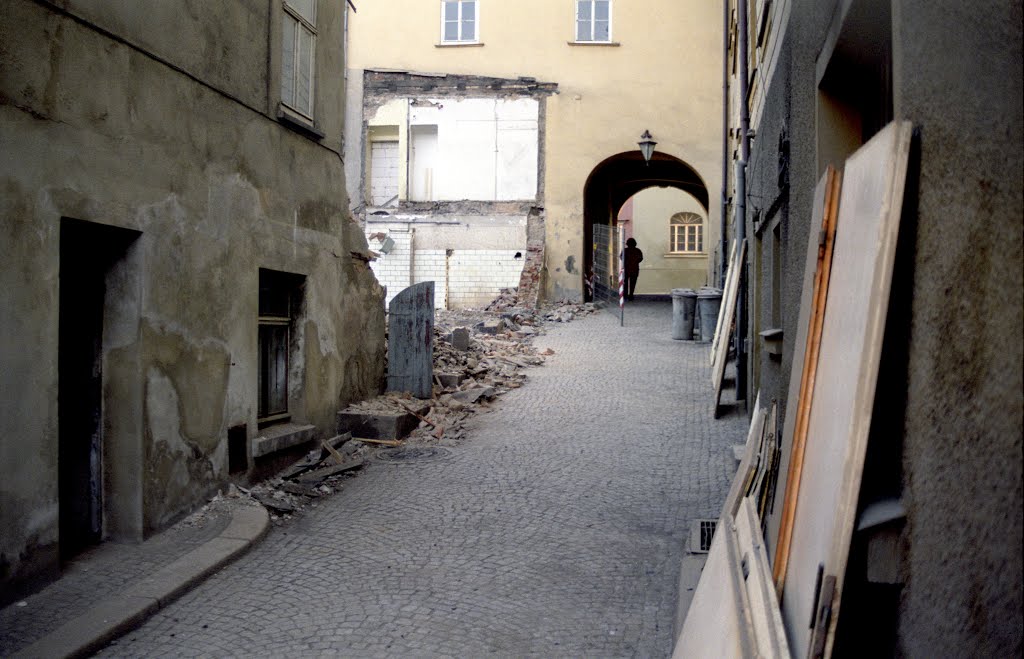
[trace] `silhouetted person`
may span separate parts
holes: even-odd
[[[626,247],[624,251],[625,291],[627,300],[633,301],[637,278],[639,273],[640,263],[643,259],[643,254],[641,250],[636,247],[636,240],[630,237],[626,242]]]

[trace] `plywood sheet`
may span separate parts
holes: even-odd
[[[839,607],[862,472],[880,358],[912,129],[910,122],[893,122],[846,161],[833,260],[821,342],[818,369],[808,421],[807,440],[793,526],[792,546],[782,592],[782,612],[791,647],[796,656],[806,656],[812,640],[811,620],[816,597],[818,565],[824,565],[825,580],[834,575],[835,586],[831,600],[833,614],[827,623],[826,657],[830,654]]]

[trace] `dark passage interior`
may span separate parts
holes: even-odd
[[[103,371],[102,367],[104,312],[106,300],[106,275],[139,233],[78,220],[63,219],[61,223],[60,246],[59,346],[58,361],[58,466],[60,554],[62,560],[68,560],[89,546],[100,541],[103,533]]]

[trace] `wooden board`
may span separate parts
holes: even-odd
[[[761,407],[759,391],[755,401],[754,411],[744,448],[744,452],[719,516],[719,524],[723,524],[728,522],[729,517],[734,516],[745,493],[745,485],[754,470],[756,450],[764,431],[766,415],[766,411]]]
[[[790,658],[790,654],[785,631],[761,532],[761,522],[756,510],[756,500],[752,497],[746,497],[742,501],[735,518],[735,528],[741,568],[746,567],[744,581],[752,626],[753,645],[756,649],[756,656],[767,657]]]
[[[769,549],[776,588],[781,597],[784,576],[787,568],[793,521],[803,461],[807,417],[810,407],[818,358],[837,220],[840,180],[838,172],[830,165],[816,187],[813,204],[811,229],[809,233],[795,353],[789,387],[787,412],[784,424],[780,470],[784,476],[780,484],[785,493],[781,505],[770,513],[768,527]]]
[[[736,274],[735,262],[737,245],[735,239],[731,242],[729,257],[727,263],[727,270],[725,283],[723,291],[729,290],[733,278]],[[717,358],[717,346],[722,335],[721,329],[724,317],[722,313],[717,318],[715,331],[712,340],[709,361],[713,368]]]
[[[847,160],[816,375],[794,518],[791,544],[782,592],[783,618],[794,655],[806,656],[813,640],[809,622],[817,617],[814,609],[820,585],[834,580],[830,601],[818,602],[817,607],[831,607],[832,616],[816,625],[815,634],[826,633],[824,656],[830,656],[852,535],[875,393],[912,132],[910,122],[892,122]],[[818,580],[818,565],[824,565],[824,579]]]
[[[718,418],[718,411],[728,352],[729,338],[733,324],[731,319],[735,313],[742,274],[742,265],[745,259],[746,249],[746,242],[739,245],[738,257],[735,263],[736,275],[730,282],[729,288],[725,291],[719,317],[725,318],[719,328],[720,338],[717,344],[717,353],[712,371],[712,382],[715,390],[714,397],[714,417]]]
[[[389,304],[388,323],[388,368],[387,391],[408,392],[419,399],[430,399],[433,392],[433,363],[434,281],[413,284],[396,295]]]

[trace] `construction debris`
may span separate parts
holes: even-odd
[[[231,496],[248,496],[268,508],[275,523],[283,523],[307,506],[314,507],[317,499],[341,490],[343,480],[353,476],[377,448],[464,440],[466,423],[473,414],[488,410],[493,399],[524,384],[527,368],[541,366],[553,350],[538,351],[530,342],[545,333],[545,323],[570,321],[597,312],[596,305],[562,301],[539,308],[520,306],[516,289],[506,289],[485,309],[437,310],[433,328],[433,396],[421,400],[409,394],[392,392],[352,404],[338,413],[338,436],[326,441],[276,477],[248,490],[232,486]]]

